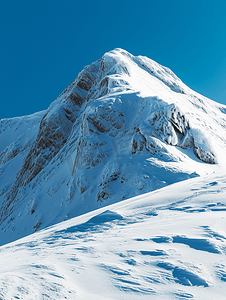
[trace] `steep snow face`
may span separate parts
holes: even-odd
[[[191,90],[170,70],[145,57],[136,57],[121,49],[116,49],[107,53],[99,60],[84,68],[75,80],[50,106],[45,112],[26,117],[2,121],[2,133],[0,137],[2,151],[0,155],[1,169],[1,206],[0,210],[1,240],[2,244],[52,224],[95,209],[101,205],[106,205],[166,186],[175,182],[216,171],[224,163],[225,133],[225,106],[213,102]],[[19,136],[19,131],[8,130],[7,139],[4,131],[18,123],[22,124],[23,138]],[[32,121],[32,129],[28,133]]]
[[[4,119],[0,120],[0,141],[1,139],[0,148],[0,183],[0,195],[2,196],[6,195],[14,183],[16,179],[16,173],[20,170],[22,166],[22,162],[27,156],[29,152],[32,145],[36,139],[40,122],[45,112],[44,111],[28,116],[21,117],[10,119]],[[6,201],[4,205],[8,205],[10,204]],[[0,218],[4,218],[3,214]]]

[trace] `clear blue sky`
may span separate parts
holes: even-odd
[[[226,0],[141,0],[137,1],[117,0],[113,1],[99,0],[86,0],[82,1],[74,0],[0,0],[0,32],[1,36],[0,53],[0,92],[1,101],[0,118],[19,116],[29,114],[46,109],[49,105],[77,76],[84,66],[102,57],[104,53],[117,47],[123,48],[135,55],[144,55],[173,70],[180,79],[194,90],[218,102],[226,104]]]

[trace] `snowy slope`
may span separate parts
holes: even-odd
[[[46,111],[31,116],[1,121],[0,188],[0,244],[4,244],[51,225],[82,214],[183,180],[216,172],[225,165],[224,151],[226,142],[225,135],[226,124],[225,119],[226,107],[216,103],[194,92],[181,82],[172,71],[145,57],[140,56],[136,57],[121,49],[116,49],[107,53],[99,60],[84,68],[75,80],[50,106]]]
[[[1,181],[0,194],[2,195],[10,187],[14,180],[17,171],[22,165],[23,158],[26,157],[30,147],[36,138],[37,133],[39,124],[45,112],[40,112],[29,116],[20,117],[11,119],[4,119],[0,120],[0,135],[1,139],[0,148],[0,158],[1,172],[0,170]]]
[[[225,283],[226,279],[226,174],[224,170],[219,172],[173,184],[168,187],[111,205],[61,223],[4,246],[0,247],[1,258],[0,263],[0,299],[77,299],[81,300],[110,299],[114,300],[133,299],[193,299],[200,300],[225,299],[226,287]]]

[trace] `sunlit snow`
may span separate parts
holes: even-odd
[[[174,299],[223,299],[226,291],[226,265],[225,261],[226,249],[226,175],[224,171],[219,173],[192,179],[163,188],[163,189],[120,202],[59,224],[7,245],[0,247],[1,260],[0,287],[0,295],[2,299]]]
[[[133,299],[225,299],[226,265],[226,170],[225,150],[226,142],[226,106],[214,102],[191,90],[170,70],[145,57],[134,56],[122,49],[116,49],[107,53],[99,60],[84,68],[73,82],[50,106],[47,110],[33,115],[0,120],[0,131],[0,299],[92,299],[110,299],[114,300]]]

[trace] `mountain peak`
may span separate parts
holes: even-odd
[[[189,90],[175,74],[168,68],[161,65],[147,57],[143,56],[134,56],[125,50],[118,48],[113,50],[106,53],[105,54],[102,59],[103,59],[105,63],[115,67],[114,71],[121,73],[125,68],[125,73],[130,74],[129,69],[133,73],[132,76],[134,76],[138,69],[142,69],[146,72],[155,77],[159,79],[171,88],[178,92],[184,93],[186,89]],[[116,65],[119,65],[119,68],[117,69]],[[142,89],[138,85],[138,89]],[[124,68],[121,66],[124,65]]]
[[[221,166],[224,160],[225,134],[225,106],[215,103],[191,90],[169,69],[160,65],[147,57],[135,56],[124,50],[117,48],[104,54],[102,58],[83,69],[78,76],[49,107],[45,112],[27,117],[2,120],[0,138],[1,152],[0,157],[2,182],[0,197],[0,222],[2,230],[1,243],[7,242],[65,219],[73,217],[97,208],[157,189],[176,182],[212,172]]]

